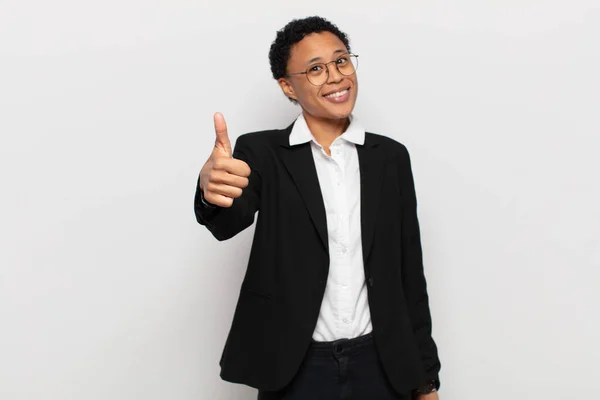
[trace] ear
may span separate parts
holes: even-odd
[[[296,97],[294,89],[290,83],[286,78],[281,78],[277,80],[280,87],[285,95],[287,97],[293,100],[297,101],[297,97]]]

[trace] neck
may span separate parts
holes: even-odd
[[[348,117],[341,119],[325,119],[312,116],[308,113],[304,112],[303,114],[309,129],[318,143],[329,153],[329,147],[334,140],[345,132],[350,122]]]

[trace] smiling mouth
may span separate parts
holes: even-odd
[[[328,98],[338,98],[343,96],[348,93],[349,89],[348,87],[347,89],[345,89],[324,95],[323,97]]]
[[[345,89],[343,90],[326,95],[323,97],[330,98],[338,98],[344,96],[347,92],[348,94],[349,89]]]

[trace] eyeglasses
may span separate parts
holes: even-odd
[[[325,63],[319,63],[309,66],[307,70],[304,72],[291,73],[286,75],[287,77],[291,76],[304,74],[310,83],[316,86],[321,86],[327,82],[329,78],[329,70],[328,65],[333,62],[339,73],[345,76],[350,76],[354,74],[358,67],[358,55],[352,54],[345,54],[332,61]]]

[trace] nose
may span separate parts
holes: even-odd
[[[343,78],[343,76],[339,71],[335,63],[336,62],[332,62],[328,64],[327,63],[328,73],[328,78],[327,82],[331,82],[332,83],[341,81]]]

